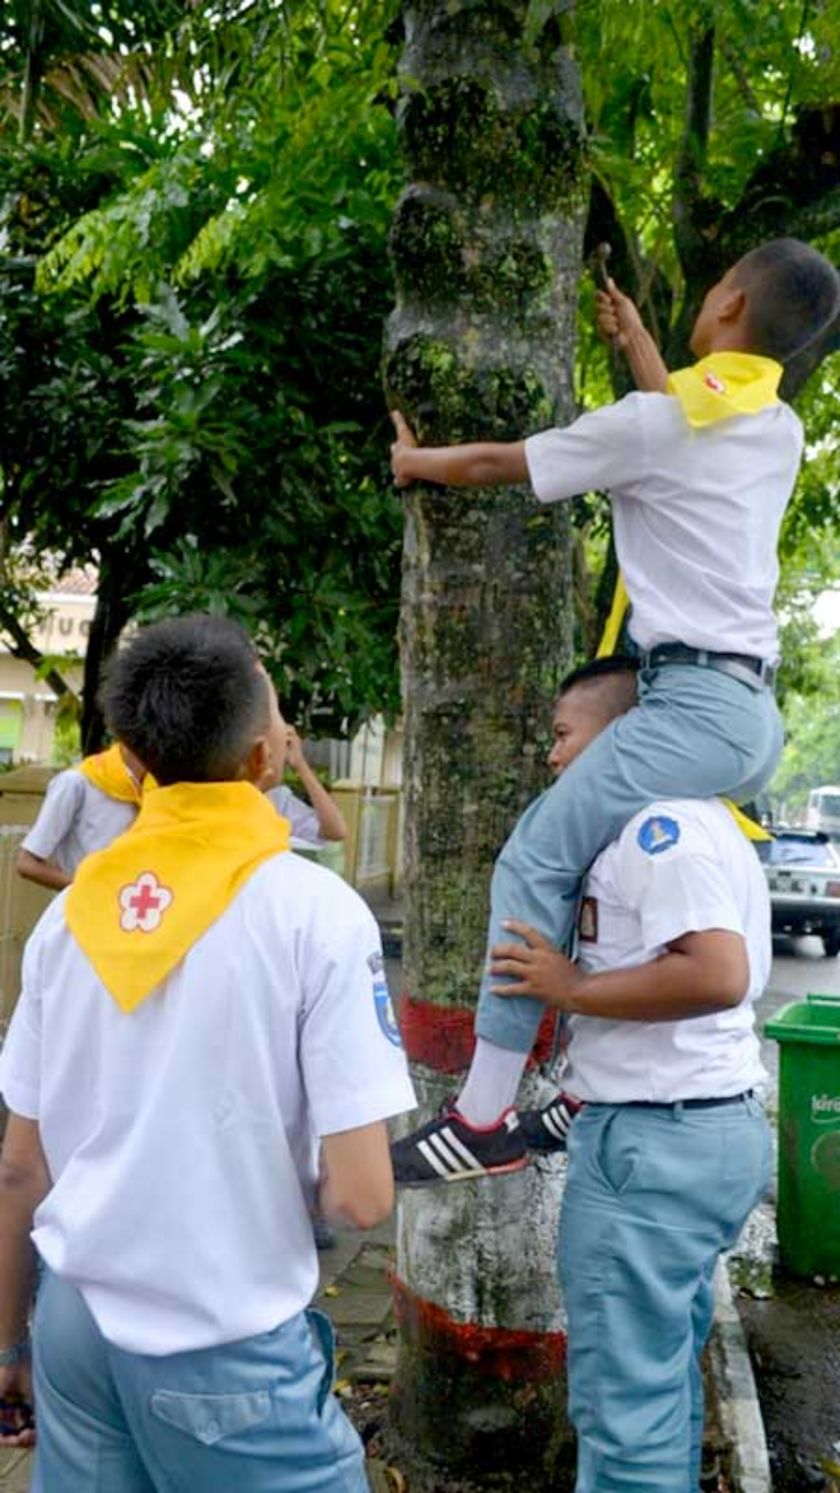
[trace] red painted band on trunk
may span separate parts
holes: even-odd
[[[563,1369],[566,1361],[567,1338],[564,1332],[540,1333],[483,1326],[456,1321],[444,1308],[417,1295],[391,1269],[389,1273],[394,1299],[395,1315],[403,1335],[417,1348],[437,1358],[448,1357],[462,1360],[478,1373],[511,1383],[543,1382],[556,1378]]]
[[[399,999],[399,1022],[404,1046],[409,1060],[423,1065],[437,1072],[456,1073],[465,1071],[469,1067],[475,1045],[474,1025],[475,1007],[444,1006],[427,1001],[418,1000],[405,993]],[[528,1066],[547,1062],[551,1056],[554,1042],[555,1012],[547,1011],[542,1020],[536,1041],[528,1060]]]

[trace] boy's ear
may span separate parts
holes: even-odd
[[[254,741],[243,763],[242,776],[263,792],[275,785],[277,776],[272,757],[270,745],[267,736],[259,736]]]
[[[723,323],[730,324],[740,319],[746,307],[746,295],[744,289],[734,286],[727,294],[720,304],[717,313],[718,320]]]

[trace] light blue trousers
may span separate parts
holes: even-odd
[[[783,747],[782,722],[772,693],[708,668],[668,665],[640,676],[638,706],[612,722],[522,815],[496,861],[491,886],[491,908],[488,948],[510,937],[501,926],[503,918],[527,921],[562,948],[570,938],[581,882],[590,864],[639,810],[660,798],[728,796],[744,802],[769,782]],[[476,1034],[503,1048],[529,1052],[545,1007],[530,998],[501,998],[490,994],[491,980],[485,969],[475,1023]]]
[[[31,1493],[368,1493],[361,1442],[331,1392],[333,1355],[331,1325],[320,1313],[302,1312],[272,1331],[215,1349],[155,1357],[127,1353],[104,1340],[78,1290],[48,1272],[40,1289],[33,1333],[37,1445]]]
[[[713,1274],[719,1253],[734,1244],[751,1209],[766,1194],[771,1178],[771,1135],[758,1099],[746,1099],[734,1104],[699,1110],[677,1106],[587,1105],[576,1118],[568,1138],[568,1172],[558,1242],[558,1267],[568,1315],[569,1411],[578,1436],[578,1493],[698,1493],[704,1409],[700,1355],[708,1337],[713,1313]]]

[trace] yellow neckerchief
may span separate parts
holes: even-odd
[[[144,789],[155,785],[147,773],[141,784],[136,780],[125,762],[119,744],[115,744],[101,752],[84,758],[77,768],[91,784],[114,800],[141,805]]]
[[[734,802],[726,798],[720,798],[720,802],[728,810],[736,825],[749,840],[756,842],[772,840],[773,836],[765,828],[745,814]]]
[[[159,985],[215,920],[222,914],[254,871],[267,859],[290,848],[290,825],[252,784],[245,782],[177,784],[148,793],[133,827],[105,849],[88,856],[80,865],[66,898],[65,915],[68,927],[108,991],[123,1011],[130,1012]]]
[[[753,414],[779,402],[777,392],[783,369],[775,360],[747,353],[723,351],[710,354],[694,365],[670,374],[665,389],[678,399],[688,422],[693,428],[701,428],[738,415]]]
[[[617,577],[611,606],[596,653],[596,658],[610,656],[616,652],[622,627],[629,605],[629,599],[623,576],[619,570]]]

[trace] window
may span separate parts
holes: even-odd
[[[757,842],[756,846],[759,856],[763,863],[776,866],[793,865],[831,868],[838,864],[837,856],[828,842],[807,836],[782,835],[771,841]]]

